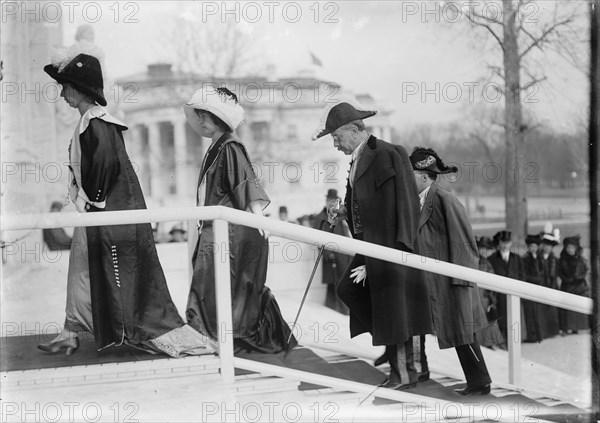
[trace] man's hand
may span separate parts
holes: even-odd
[[[345,206],[341,205],[341,199],[333,200],[329,203],[327,209],[328,223],[332,226],[336,226],[340,219],[346,219],[347,215],[347,210]]]
[[[80,196],[78,196],[74,202],[76,209],[79,213],[84,213],[87,211],[86,208],[86,201]]]
[[[365,265],[362,265],[352,269],[351,274],[350,273],[351,278],[354,278],[353,283],[359,283],[362,281],[364,287],[365,283],[367,274],[366,267]]]

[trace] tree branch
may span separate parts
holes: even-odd
[[[503,52],[504,50],[504,45],[502,41],[492,28],[491,26],[482,22],[479,22],[475,20],[470,17],[467,17],[470,22],[474,25],[483,27],[487,29],[492,35],[496,40],[500,46],[502,50]]]
[[[540,45],[544,43],[549,35],[559,27],[567,25],[573,21],[572,16],[568,18],[558,22],[552,25],[548,28],[537,38],[532,38],[535,40],[519,55],[519,59],[523,57],[530,51],[537,46],[541,49]]]

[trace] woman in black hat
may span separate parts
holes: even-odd
[[[493,236],[493,241],[497,251],[488,258],[494,270],[495,274],[506,277],[523,281],[525,276],[522,258],[511,251],[512,244],[511,231],[499,231]],[[505,340],[512,339],[508,336],[507,319],[507,299],[506,294],[497,293],[498,319],[498,324],[501,332]],[[524,340],[526,330],[521,329],[521,336]],[[524,317],[521,321],[524,323]]]
[[[37,346],[44,351],[54,353],[64,350],[69,354],[77,350],[79,344],[77,332],[84,330],[93,332],[98,350],[114,345],[128,344],[152,352],[163,352],[175,357],[187,352],[211,352],[201,335],[185,324],[171,299],[163,271],[158,259],[150,223],[75,228],[68,276],[66,318],[63,330],[54,340]],[[136,175],[126,151],[122,133],[128,127],[108,113],[104,96],[102,72],[99,60],[91,54],[81,53],[71,58],[63,56],[61,61],[46,66],[44,70],[62,86],[61,95],[70,106],[77,109],[81,115],[70,144],[69,151],[71,178],[68,195],[80,213],[96,213],[104,211],[146,209],[145,201]]]
[[[524,342],[540,342],[548,336],[543,328],[545,319],[540,316],[543,311],[539,303],[527,300],[522,300],[522,306],[524,311],[526,324],[526,338]],[[527,251],[522,257],[525,274],[525,280],[530,283],[537,285],[541,285],[542,281],[540,262],[538,259],[538,251],[541,238],[539,235],[527,235],[526,239]]]
[[[564,247],[560,255],[558,266],[558,274],[561,279],[561,291],[587,297],[589,297],[589,287],[586,278],[589,268],[586,258],[582,254],[583,251],[580,245],[580,235],[565,238],[563,242]],[[560,329],[563,334],[577,333],[579,329],[585,329],[589,328],[589,319],[587,315],[567,310],[561,309],[559,310]]]
[[[253,213],[262,216],[264,208],[268,206],[270,200],[253,170],[250,159],[244,145],[234,132],[243,120],[244,112],[235,95],[227,89],[207,87],[196,92],[184,107],[187,122],[201,136],[212,140],[203,160],[197,187],[197,206],[219,205]],[[291,343],[286,343],[290,330],[282,315],[274,296],[265,284],[268,262],[268,234],[261,230],[241,225],[229,224],[231,260],[231,283],[234,343],[237,351],[257,351],[265,353],[276,353],[296,345],[296,341],[292,336]],[[200,221],[199,237],[193,257],[193,274],[186,314],[189,324],[202,333],[216,340],[218,333],[214,270],[214,236],[212,221]]]

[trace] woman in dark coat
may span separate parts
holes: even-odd
[[[66,318],[64,329],[58,337],[37,347],[52,354],[66,349],[68,355],[79,347],[77,332],[81,330],[93,331],[98,350],[113,345],[129,344],[152,352],[160,351],[175,357],[188,352],[211,352],[200,334],[184,323],[172,301],[154,244],[151,225],[148,223],[75,228],[74,238],[68,276]],[[62,86],[61,95],[70,106],[78,109],[81,115],[69,148],[71,179],[69,196],[79,212],[96,213],[107,211],[145,209],[145,203],[139,183],[126,151],[122,133],[127,127],[109,114],[105,108],[106,102],[102,90],[103,85],[100,61],[90,54],[78,54],[72,59],[46,66],[44,70]]]
[[[541,253],[537,254],[541,272],[541,285],[553,289],[559,289],[558,282],[558,260],[554,254],[553,249],[558,243],[559,236],[557,230],[553,233],[551,229],[547,229],[542,235],[541,244]],[[539,304],[539,317],[542,330],[546,337],[551,337],[559,334],[559,329],[558,310],[556,307],[544,304]]]
[[[202,206],[220,205],[260,215],[270,201],[254,172],[246,148],[233,132],[243,120],[243,110],[234,94],[223,88],[208,88],[196,92],[184,109],[188,123],[199,135],[212,140],[203,161],[197,189],[197,205]],[[229,223],[232,307],[233,311],[233,334],[236,351],[257,351],[267,353],[276,353],[296,345],[294,338],[287,344],[290,329],[282,316],[277,303],[269,288],[265,285],[268,259],[268,234],[254,228]],[[186,313],[189,325],[213,339],[217,339],[218,325],[216,307],[214,264],[214,236],[212,221],[200,221],[199,237],[193,257],[193,275]]]
[[[543,329],[543,320],[546,320],[539,313],[543,313],[542,304],[527,300],[522,301],[525,316],[526,326],[526,337],[525,342],[540,342],[547,337]],[[522,257],[525,274],[525,280],[530,283],[537,285],[541,285],[542,281],[540,262],[538,259],[538,248],[542,238],[538,235],[529,235],[526,237],[527,251]]]
[[[563,242],[564,247],[560,255],[558,263],[558,275],[561,280],[561,291],[586,297],[589,297],[589,287],[586,278],[589,268],[586,260],[582,253],[582,249],[580,245],[580,238],[579,235],[565,238]],[[559,310],[560,329],[563,334],[577,333],[581,329],[585,329],[589,328],[589,317],[584,314],[562,309]]]
[[[488,258],[488,259],[493,268],[495,274],[506,277],[523,281],[525,279],[523,262],[520,256],[510,251],[512,245],[511,232],[507,231],[500,231],[494,235],[493,240],[498,250]],[[505,340],[513,339],[508,336],[507,319],[507,298],[506,294],[497,293],[498,325]],[[526,328],[520,328],[520,337],[524,339],[526,332]],[[521,321],[525,324],[523,312],[521,312],[522,317]]]
[[[502,346],[505,342],[499,329],[497,322],[498,317],[497,306],[497,297],[496,292],[482,288],[478,288],[483,309],[485,312],[487,320],[490,325],[481,332],[480,341],[481,345],[492,349],[496,346]],[[494,273],[492,266],[487,258],[488,251],[493,248],[493,241],[488,237],[484,236],[476,239],[478,249],[479,253],[478,270],[490,273]]]

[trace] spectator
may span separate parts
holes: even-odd
[[[169,233],[171,236],[171,240],[168,242],[184,242],[187,240],[186,235],[186,231],[184,228],[183,224],[179,223],[175,225],[172,228]]]
[[[552,229],[552,225],[549,221],[545,227],[544,231],[541,235],[541,254],[537,254],[540,265],[541,275],[541,285],[553,289],[559,289],[558,282],[558,260],[553,252],[553,248],[559,243],[560,235],[558,229]],[[544,325],[547,336],[551,337],[560,333],[559,329],[558,310],[556,307],[540,303],[539,308],[540,312],[538,312],[541,324]]]
[[[347,306],[340,300],[336,292],[336,287],[337,283],[353,258],[345,254],[332,251],[326,249],[323,253],[322,276],[322,282],[327,285],[327,289],[325,305],[330,308],[348,316],[349,312]],[[330,230],[330,226],[328,222],[328,215],[327,210],[333,206],[339,199],[336,189],[329,189],[326,196],[325,205],[321,211],[315,215],[312,222],[315,229]],[[350,237],[350,232],[345,220],[340,220],[333,228],[333,233],[342,236]]]
[[[582,254],[582,249],[580,245],[580,235],[565,238],[563,242],[564,247],[560,255],[558,266],[558,274],[561,279],[561,291],[586,297],[589,297],[589,287],[586,278],[589,268],[586,258]],[[589,328],[589,320],[588,316],[577,312],[562,309],[559,311],[560,329],[562,334],[576,334],[581,329],[585,329]]]

